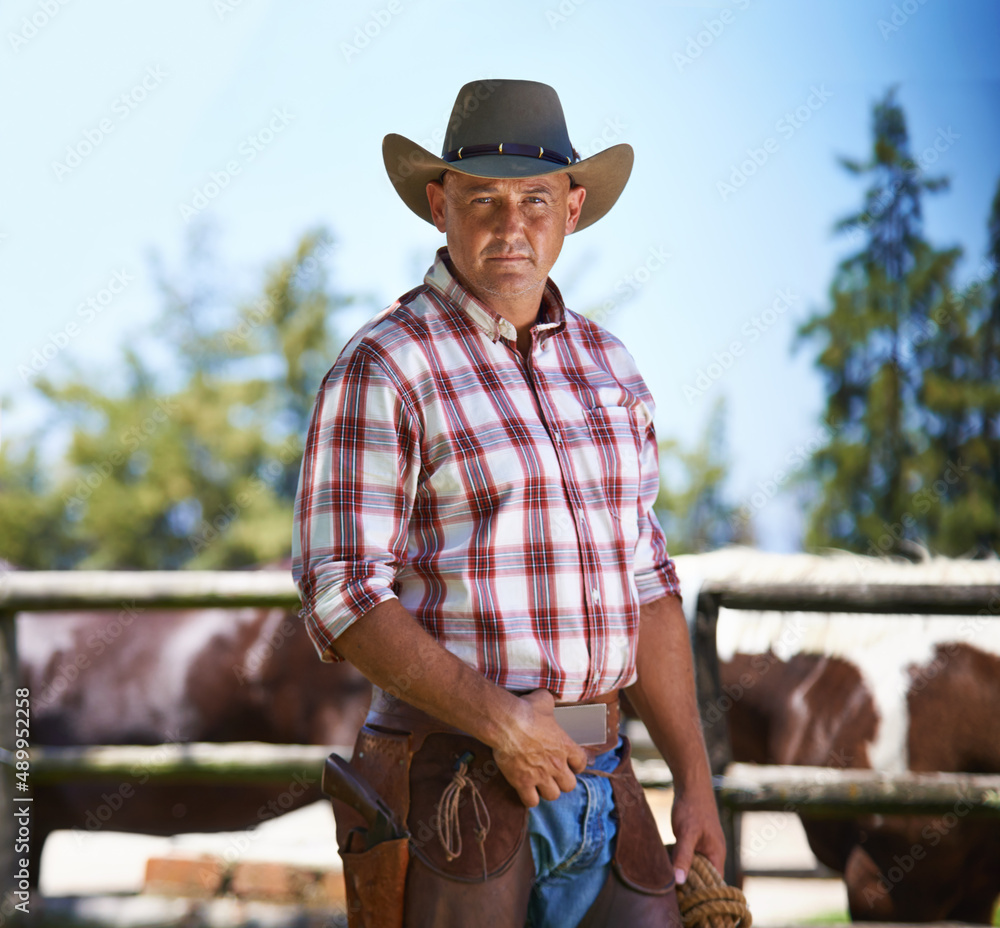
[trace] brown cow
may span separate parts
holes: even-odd
[[[844,874],[852,919],[859,921],[923,921],[952,920],[988,924],[1000,889],[1000,825],[992,821],[966,819],[970,807],[958,800],[953,811],[939,817],[867,816],[856,819],[818,819],[801,816],[811,848],[822,863]],[[784,662],[769,654],[761,655],[738,654],[721,665],[723,684],[744,686],[744,697],[734,701],[729,717],[734,759],[747,762],[871,768],[868,752],[881,719],[857,668],[844,659],[801,653]],[[939,664],[911,668],[915,682],[935,674],[922,690],[911,689],[907,699],[911,711],[908,738],[910,769],[917,771],[1000,772],[1000,659],[966,645],[944,646],[934,655]]]
[[[19,615],[17,630],[23,684],[32,692],[32,742],[38,745],[107,745],[240,741],[342,745],[352,744],[366,712],[371,686],[350,664],[322,664],[298,617],[279,609],[208,609],[145,611],[127,606],[116,612],[104,611]],[[282,787],[154,785],[140,766],[122,780],[35,787],[33,876],[45,838],[54,828],[103,829],[161,835],[243,829],[320,798],[319,771],[305,771]]]
[[[1000,773],[1000,620],[986,616],[952,617],[811,616],[798,614],[724,612],[720,619],[719,648],[723,684],[731,695],[729,721],[734,759],[749,762],[894,770]],[[940,816],[864,816],[853,820],[802,818],[811,847],[819,860],[844,875],[853,920],[922,922],[946,919],[988,924],[1000,890],[1000,823],[968,817],[969,807],[959,799],[952,811]],[[737,581],[836,582],[1000,582],[1000,565],[937,560],[917,566],[850,557],[766,556],[755,552],[721,553],[709,571],[713,555],[700,559],[700,574]]]

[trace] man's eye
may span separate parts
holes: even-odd
[[[473,200],[473,202],[478,203],[488,203],[492,202],[492,197],[478,197]]]

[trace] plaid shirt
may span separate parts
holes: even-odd
[[[447,649],[500,685],[516,692],[546,687],[561,701],[587,698],[634,682],[639,605],[679,592],[679,584],[652,506],[659,487],[652,398],[623,345],[600,327],[565,308],[555,284],[547,284],[528,362],[517,352],[515,327],[478,301],[453,278],[446,249],[441,249],[423,284],[366,323],[346,347],[320,387],[308,433],[295,512],[294,565],[308,631],[324,659],[336,661],[335,638],[381,601],[394,597]]]

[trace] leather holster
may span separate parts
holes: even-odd
[[[340,851],[344,866],[350,928],[406,928],[467,926],[471,916],[477,928],[522,928],[534,874],[533,858],[526,838],[528,812],[495,763],[489,746],[385,694],[376,693],[372,708],[356,742],[351,765],[406,826],[410,838],[384,842],[364,851],[364,822],[358,812],[334,798],[333,802]],[[476,838],[476,819],[466,798],[460,802],[458,822],[463,853],[451,860],[439,838],[438,804],[462,758],[467,762],[466,777],[475,784],[489,812],[490,826],[481,850]]]

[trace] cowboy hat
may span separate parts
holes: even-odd
[[[587,189],[577,231],[599,220],[614,205],[630,176],[634,152],[629,144],[618,144],[581,161],[570,143],[561,105],[554,88],[539,82],[516,80],[484,80],[467,83],[458,94],[444,139],[441,158],[401,135],[388,134],[383,141],[383,158],[387,173],[402,201],[425,221],[433,223],[425,186],[448,170],[472,176],[496,178],[517,178],[564,173],[570,175],[571,182]]]

